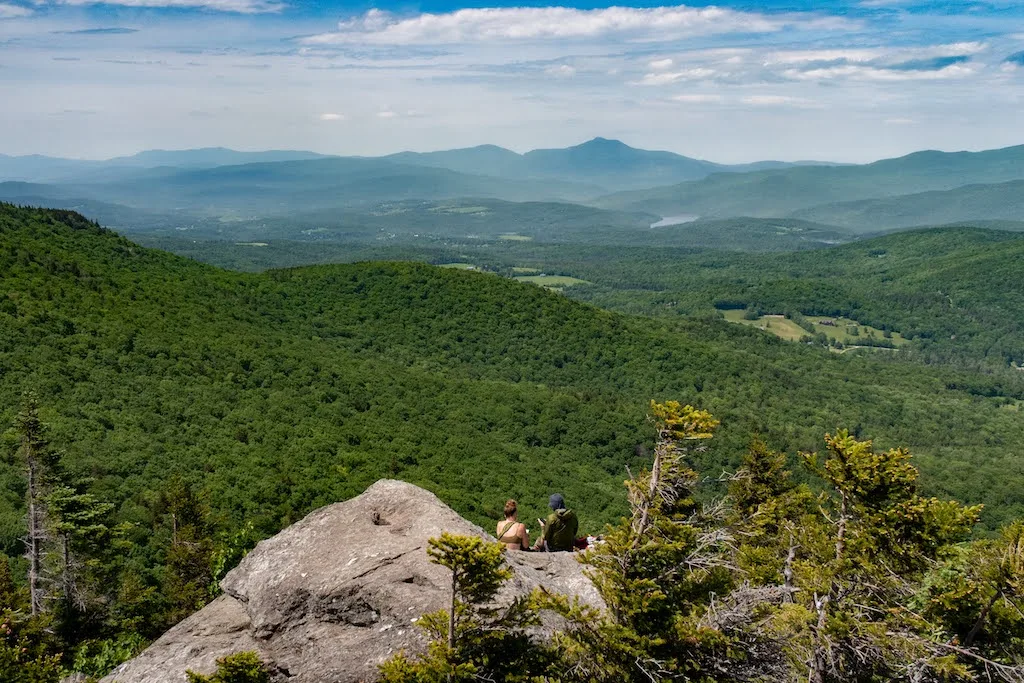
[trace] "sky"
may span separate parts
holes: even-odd
[[[674,5],[643,1],[612,6],[595,0],[566,3],[439,0],[338,1],[303,0],[0,0],[0,153],[105,158],[156,148],[302,149],[343,155],[372,155],[496,144],[518,151],[574,145],[596,136],[724,163],[770,159],[863,162],[924,149],[981,150],[1024,143],[1024,0],[730,0]]]

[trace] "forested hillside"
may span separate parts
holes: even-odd
[[[239,275],[138,246],[72,212],[0,207],[0,421],[12,425],[24,391],[34,391],[62,464],[88,493],[115,506],[108,523],[128,525],[116,554],[103,560],[105,606],[91,619],[97,636],[119,629],[112,611],[129,588],[153,590],[133,629],[152,635],[181,610],[168,578],[172,532],[170,487],[188,488],[208,504],[211,544],[227,548],[230,535],[252,524],[254,537],[272,533],[317,506],[351,496],[385,474],[427,486],[475,522],[496,518],[506,497],[520,499],[524,519],[535,517],[551,490],[561,490],[581,515],[584,530],[594,530],[626,511],[618,491],[626,466],[644,458],[652,442],[643,416],[649,397],[675,397],[711,408],[724,421],[720,438],[701,463],[706,472],[735,465],[753,432],[788,452],[817,449],[822,434],[842,424],[885,445],[906,444],[917,453],[926,490],[986,504],[983,520],[990,528],[1024,511],[1020,465],[1024,435],[1018,390],[976,391],[992,378],[969,371],[831,354],[825,349],[794,345],[714,319],[666,323],[605,312],[540,288],[485,274],[406,263],[364,263]],[[18,433],[7,431],[0,469],[0,551],[13,558],[23,549],[25,474],[17,455]]]
[[[659,317],[702,316],[724,309],[746,308],[763,313],[844,316],[876,328],[900,333],[913,342],[906,350],[921,353],[926,360],[978,364],[1004,369],[1024,361],[1024,292],[1024,233],[957,225],[908,231],[831,246],[811,241],[817,236],[841,236],[799,222],[793,225],[770,219],[739,219],[728,221],[704,221],[657,229],[667,232],[722,230],[713,243],[720,249],[668,248],[518,243],[489,244],[484,249],[460,244],[460,252],[418,250],[407,243],[393,252],[403,258],[468,260],[498,270],[511,266],[528,267],[571,276],[593,284],[566,289],[567,295],[613,310]],[[222,245],[188,245],[168,240],[165,246],[224,264],[245,267],[244,249]],[[283,262],[316,257],[299,243],[272,246],[258,257],[265,268],[274,264],[276,253]],[[345,260],[346,251],[366,257],[387,252],[340,245],[323,251],[330,259]],[[748,244],[762,253],[743,253],[737,249]],[[827,248],[795,251],[800,244]],[[794,250],[764,253],[772,248]]]

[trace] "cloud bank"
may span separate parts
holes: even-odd
[[[698,8],[680,5],[648,8],[612,7],[586,10],[566,7],[471,8],[445,13],[427,13],[405,17],[384,10],[372,9],[360,16],[339,23],[337,31],[310,36],[304,40],[309,44],[339,44],[356,43],[402,45],[487,43],[497,41],[535,41],[607,38],[644,42],[680,39],[694,36],[772,33],[794,25],[825,29],[837,29],[850,26],[848,20],[828,17],[760,14],[716,7]]]
[[[0,20],[25,17],[29,16],[33,13],[31,9],[21,6],[4,3],[0,3]]]
[[[98,5],[104,5],[137,8],[194,9],[243,14],[278,13],[286,7],[285,3],[278,0],[54,0],[54,4],[75,6]]]

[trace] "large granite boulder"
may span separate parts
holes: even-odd
[[[217,657],[253,649],[271,666],[276,678],[294,683],[336,683],[374,680],[378,665],[397,651],[417,652],[426,642],[414,623],[421,614],[447,607],[449,571],[428,561],[427,540],[445,531],[494,539],[480,528],[463,519],[428,491],[400,481],[380,480],[355,499],[323,507],[259,545],[221,582],[225,594],[163,635],[145,651],[104,678],[102,683],[184,683],[186,668],[205,673],[213,671]],[[602,601],[572,553],[507,553],[514,576],[501,591],[500,600],[509,600],[538,586],[600,605]]]

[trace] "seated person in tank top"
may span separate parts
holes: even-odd
[[[518,522],[517,515],[517,504],[515,500],[508,500],[504,507],[505,520],[497,522],[496,535],[499,543],[503,544],[506,550],[530,550],[528,533],[525,524]]]

